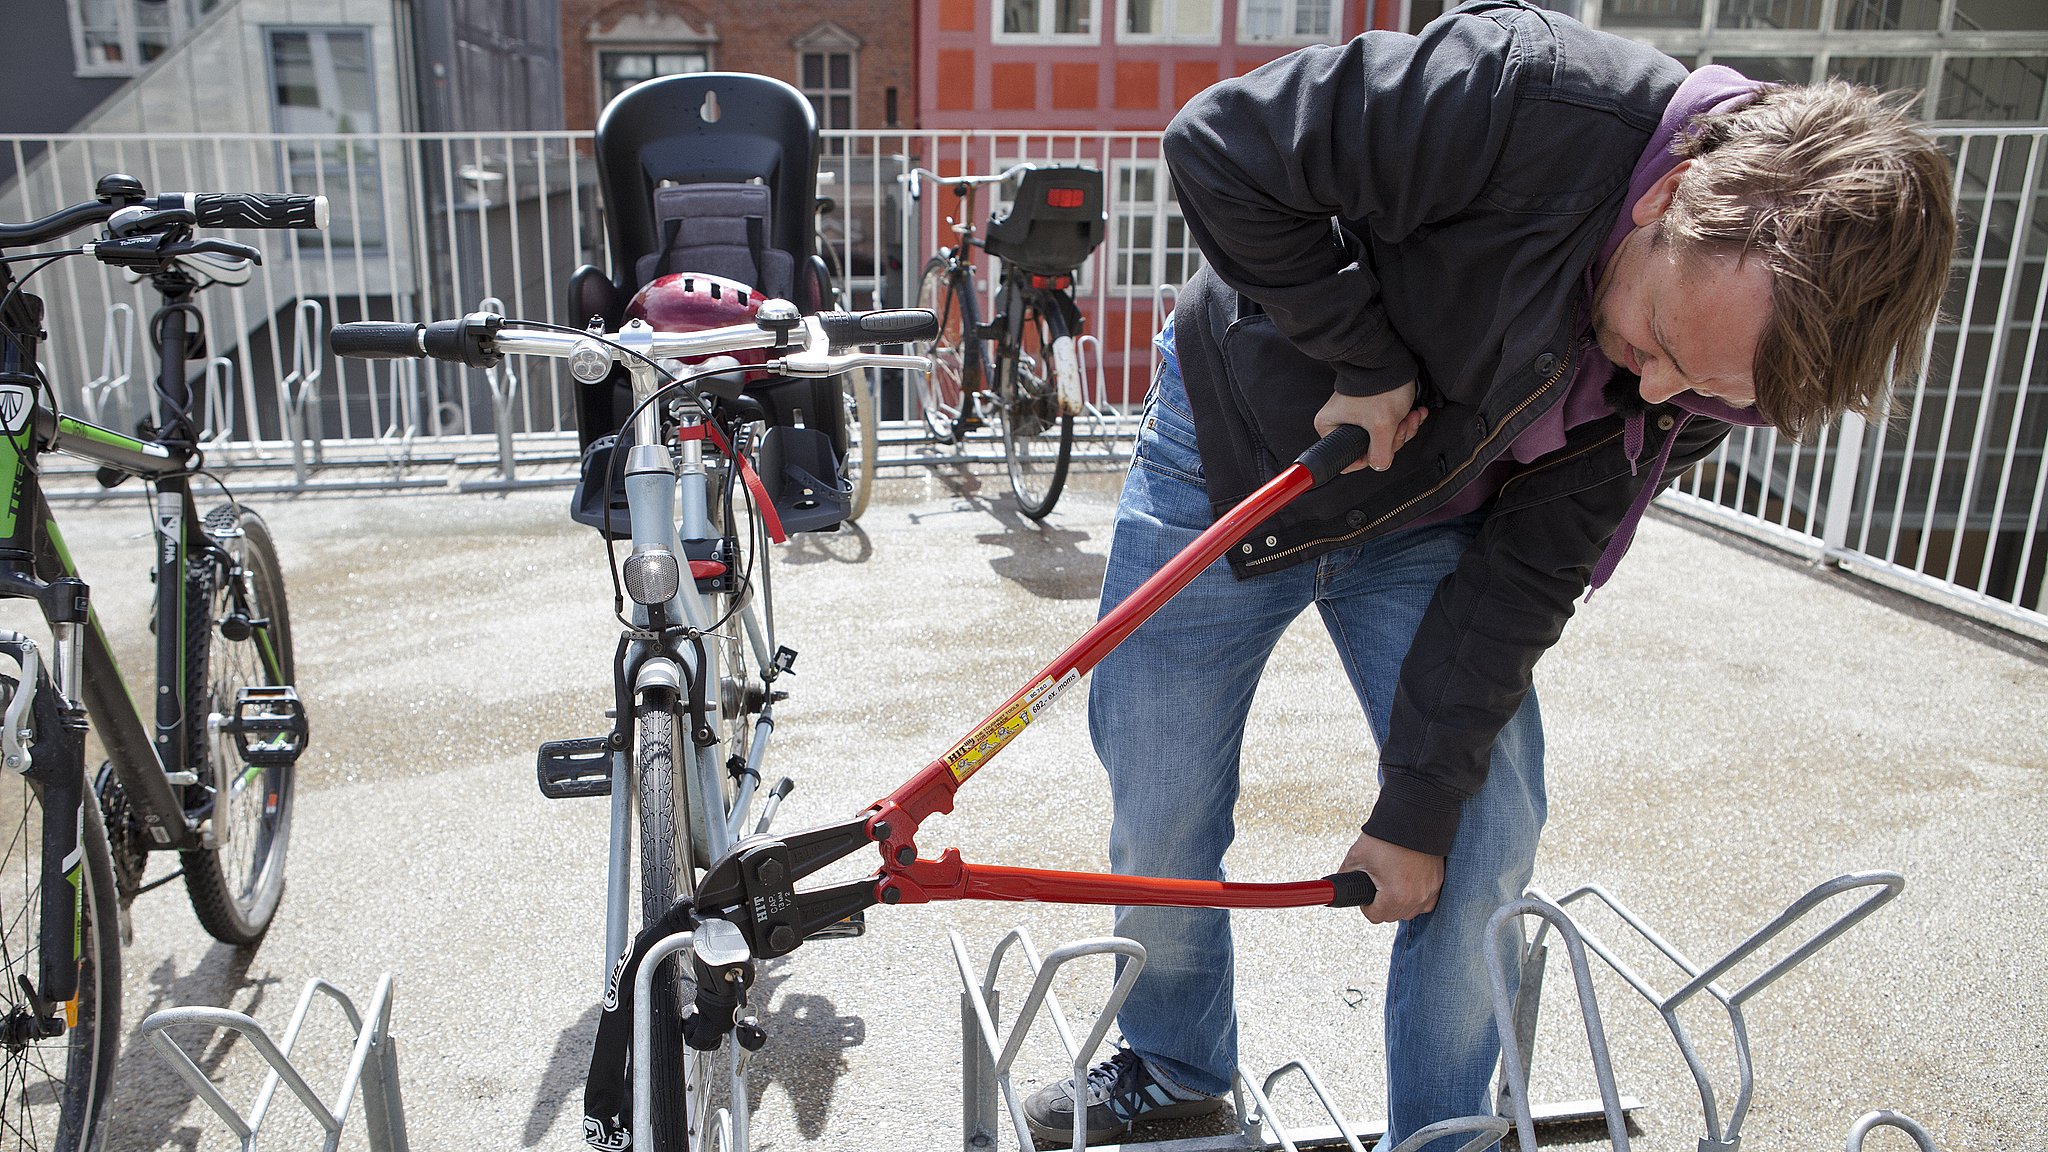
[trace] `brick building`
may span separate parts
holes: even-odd
[[[871,129],[913,126],[915,114],[914,0],[837,0],[828,7],[801,0],[561,0],[564,103],[568,128],[591,129],[606,100],[633,82],[670,73],[709,70],[753,72],[781,78],[803,90],[817,107],[821,127]]]

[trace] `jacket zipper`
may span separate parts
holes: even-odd
[[[1575,336],[1556,370],[1533,392],[1495,424],[1464,462],[1446,474],[1446,480],[1438,483],[1372,522],[1344,535],[1307,541],[1288,549],[1245,564],[1248,569],[1264,566],[1304,550],[1328,544],[1341,544],[1370,533],[1416,504],[1425,500],[1444,487],[1450,477],[1471,464],[1500,433],[1501,429],[1511,425],[1517,416],[1545,394],[1570,372],[1579,345]],[[1575,302],[1570,317],[1569,326],[1575,333],[1577,328],[1578,307]]]

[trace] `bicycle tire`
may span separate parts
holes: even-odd
[[[255,513],[225,504],[212,509],[201,522],[205,533],[234,559],[253,620],[269,622],[240,640],[229,640],[222,626],[237,610],[228,583],[236,571],[199,557],[192,566],[187,595],[188,684],[202,684],[205,689],[187,693],[187,729],[192,741],[191,759],[205,781],[228,781],[224,794],[217,791],[212,800],[217,846],[180,852],[186,889],[198,919],[213,938],[239,947],[261,941],[274,919],[285,885],[285,863],[294,808],[295,765],[244,766],[232,734],[220,732],[217,721],[234,716],[236,695],[242,687],[293,684],[294,668],[288,605],[276,549],[264,522]]]
[[[847,426],[850,442],[841,472],[851,485],[851,502],[848,521],[857,521],[865,511],[870,498],[876,465],[878,428],[877,407],[879,403],[878,370],[869,370],[845,374],[840,377],[847,410]]]
[[[83,890],[76,1022],[61,1035],[39,1041],[21,1040],[0,1044],[0,1129],[10,1133],[10,1147],[51,1152],[88,1152],[100,1144],[105,1101],[111,1090],[121,1031],[120,937],[113,871],[99,806],[88,789],[83,811]],[[35,786],[10,772],[4,790],[17,801],[0,803],[9,827],[0,831],[0,990],[0,1010],[10,1022],[24,1009],[19,977],[36,981],[39,963],[41,806]],[[0,676],[0,700],[13,696],[15,680]]]
[[[1061,493],[1070,467],[1074,417],[1061,407],[1054,352],[1055,342],[1068,336],[1064,315],[1056,307],[1043,309],[1035,299],[1026,298],[1016,347],[998,346],[997,407],[1006,466],[1014,496],[1024,516],[1038,521],[1050,514]]]
[[[637,712],[636,784],[640,863],[641,927],[652,923],[695,889],[693,869],[685,866],[676,807],[678,770],[676,733],[682,729],[672,700],[660,699],[646,702]],[[636,1145],[662,1152],[698,1149],[708,1093],[708,1055],[688,1047],[683,1040],[683,1008],[694,1001],[695,989],[686,961],[680,954],[665,961],[653,977],[651,1071],[653,1085],[652,1132],[636,1138]]]
[[[934,364],[931,372],[917,374],[923,419],[931,435],[947,443],[957,442],[963,436],[971,395],[982,386],[980,352],[969,334],[974,318],[970,313],[973,283],[969,269],[955,267],[944,252],[928,260],[921,278],[917,307],[932,311],[939,319],[939,332],[932,340],[918,344],[918,354],[930,356]]]

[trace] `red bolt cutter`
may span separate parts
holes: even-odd
[[[745,838],[708,870],[694,896],[643,930],[613,972],[586,1090],[586,1126],[599,1117],[608,1128],[623,1119],[633,980],[640,959],[655,942],[713,918],[736,926],[751,956],[712,967],[698,960],[698,1009],[684,1020],[686,1041],[707,1050],[737,1028],[742,1044],[759,1047],[760,1029],[735,1017],[756,960],[788,955],[808,939],[872,905],[960,899],[1235,908],[1369,905],[1377,891],[1365,872],[1347,872],[1291,884],[1200,881],[969,864],[950,847],[936,859],[919,858],[914,838],[925,817],[951,811],[957,789],[1164,603],[1251,530],[1296,497],[1326,482],[1364,453],[1369,439],[1363,428],[1341,425],[1210,527],[948,750],[888,796],[852,819],[785,836],[765,834]],[[883,863],[877,873],[858,881],[798,893],[795,883],[871,843],[879,845]]]

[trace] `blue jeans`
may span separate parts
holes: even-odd
[[[1383,743],[1399,670],[1431,595],[1478,530],[1477,515],[1394,534],[1241,582],[1220,559],[1149,619],[1094,669],[1090,692],[1090,733],[1112,789],[1111,866],[1119,874],[1222,880],[1222,859],[1234,836],[1240,753],[1247,713],[1268,657],[1290,623],[1311,604],[1319,610],[1376,738]],[[1546,812],[1540,715],[1533,692],[1497,739],[1486,784],[1464,807],[1436,910],[1400,925],[1392,950],[1385,1006],[1389,1147],[1429,1122],[1493,1111],[1490,1080],[1499,1051],[1483,954],[1485,921],[1500,904],[1523,893]],[[1230,922],[1221,909],[1118,908],[1115,932],[1145,945],[1147,962],[1117,1021],[1127,1042],[1160,1074],[1186,1089],[1213,1095],[1228,1091],[1238,1061]],[[1170,355],[1154,384],[1117,514],[1101,605],[1107,612],[1212,522],[1184,387]],[[1356,816],[1362,823],[1374,792],[1363,771],[1371,752],[1359,747]],[[1362,925],[1349,910],[1330,912],[1333,931]],[[1334,868],[1348,843],[1329,844],[1326,868]]]

